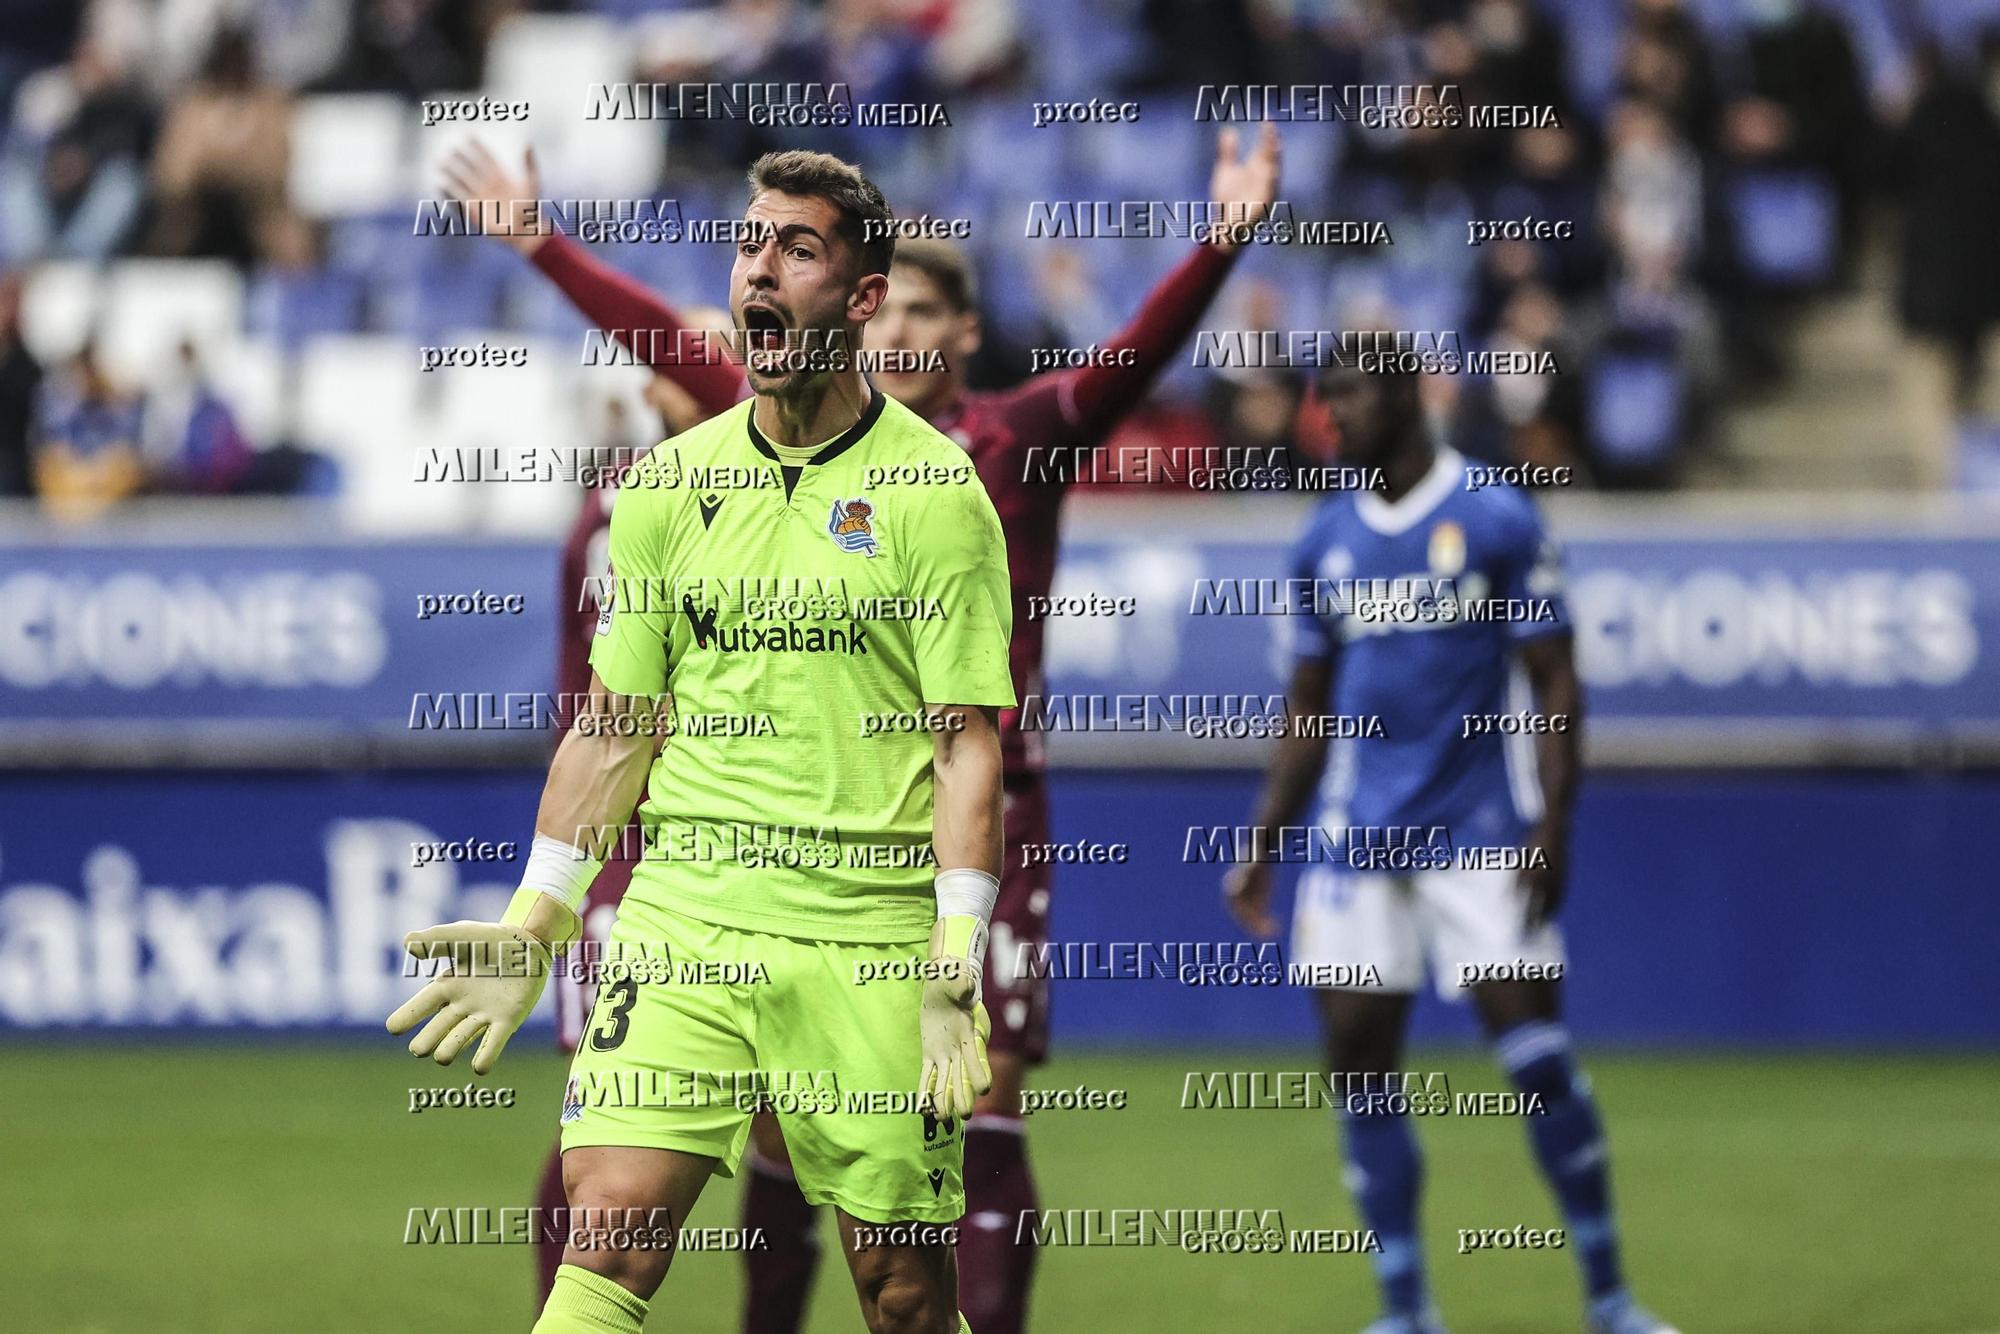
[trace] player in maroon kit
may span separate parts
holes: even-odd
[[[1203,240],[1149,295],[1133,319],[1083,368],[1039,374],[1006,391],[973,393],[964,387],[964,369],[981,340],[971,267],[959,250],[942,241],[899,240],[887,300],[869,330],[869,349],[914,352],[921,370],[876,370],[874,383],[965,448],[988,490],[1007,535],[1014,608],[1012,667],[1017,699],[1040,693],[1044,624],[1030,612],[1030,600],[1048,597],[1055,571],[1059,511],[1074,466],[1030,467],[1030,448],[1062,459],[1100,444],[1194,329],[1231,269],[1241,245],[1225,234]],[[978,1334],[1020,1334],[1035,1251],[1017,1238],[1017,1219],[1038,1204],[1025,1150],[1020,1105],[1028,1067],[1045,1060],[1048,1036],[1048,980],[1015,975],[1020,948],[1047,941],[1049,868],[1022,865],[1022,846],[1049,842],[1045,768],[1038,734],[1020,728],[1018,709],[1000,713],[1005,781],[1005,866],[992,924],[984,996],[994,1026],[989,1046],[993,1080],[965,1131],[967,1216],[959,1236],[960,1308]],[[667,304],[560,235],[539,234],[528,202],[540,198],[531,158],[526,176],[515,176],[475,144],[446,166],[450,190],[552,280],[587,317],[687,394],[704,416],[730,408],[747,390],[739,366],[724,356],[704,354],[704,343]],[[760,1116],[754,1124],[743,1223],[763,1230],[768,1247],[749,1252],[745,1334],[797,1334],[817,1260],[817,1221],[792,1179],[774,1120]],[[1276,197],[1280,158],[1275,128],[1266,123],[1250,153],[1240,153],[1235,130],[1222,132],[1209,192],[1216,216],[1236,224],[1260,219]],[[611,872],[609,866],[591,893],[595,905]]]

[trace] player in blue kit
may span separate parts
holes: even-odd
[[[1320,376],[1319,397],[1341,442],[1341,463],[1376,471],[1377,489],[1335,494],[1316,511],[1292,557],[1290,715],[1379,718],[1329,753],[1323,729],[1291,728],[1274,755],[1253,819],[1249,845],[1224,882],[1228,907],[1248,931],[1269,937],[1278,929],[1269,907],[1275,861],[1306,859],[1295,910],[1292,961],[1336,983],[1315,990],[1331,1072],[1350,1077],[1399,1072],[1409,1008],[1427,968],[1447,1000],[1470,992],[1482,1027],[1522,1098],[1530,1143],[1567,1224],[1564,1240],[1580,1262],[1593,1334],[1674,1334],[1632,1300],[1622,1278],[1602,1126],[1560,1017],[1563,944],[1554,919],[1562,901],[1568,826],[1579,769],[1581,703],[1556,551],[1527,495],[1509,486],[1473,487],[1461,456],[1432,444],[1419,403],[1419,377],[1338,366]],[[1341,1112],[1348,1182],[1363,1220],[1382,1246],[1374,1257],[1385,1313],[1364,1334],[1438,1334],[1443,1328],[1429,1302],[1417,1223],[1421,1162],[1404,1099],[1353,1096]],[[1311,830],[1294,827],[1317,791],[1319,812]]]

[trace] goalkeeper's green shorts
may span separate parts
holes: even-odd
[[[717,1158],[722,1175],[733,1175],[744,1151],[754,1110],[776,1112],[803,1197],[870,1222],[951,1222],[964,1214],[962,1127],[914,1109],[914,1092],[922,1067],[918,1014],[926,944],[883,945],[824,942],[723,927],[627,897],[601,957],[577,950],[556,966],[589,968],[597,981],[597,998],[571,1067],[561,1115],[562,1147],[629,1146],[670,1149]]]

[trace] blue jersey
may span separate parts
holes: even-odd
[[[1294,658],[1331,659],[1334,665],[1333,713],[1380,720],[1357,737],[1335,739],[1320,786],[1319,824],[1334,834],[1378,828],[1447,828],[1454,846],[1513,846],[1542,811],[1532,735],[1500,716],[1532,714],[1534,706],[1514,651],[1531,638],[1568,631],[1558,554],[1528,496],[1504,484],[1469,491],[1462,457],[1443,449],[1425,478],[1394,504],[1375,492],[1341,492],[1318,508],[1291,556],[1290,650]]]

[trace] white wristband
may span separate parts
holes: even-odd
[[[558,839],[538,834],[533,840],[521,882],[521,888],[532,888],[562,902],[574,913],[580,915],[589,889],[603,864],[601,860],[589,856],[581,850]]]
[[[968,915],[977,917],[982,924],[990,920],[999,893],[999,882],[996,877],[981,870],[965,868],[941,871],[933,878],[938,916]]]

